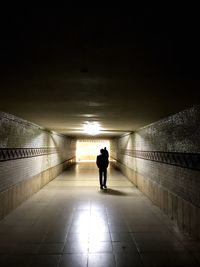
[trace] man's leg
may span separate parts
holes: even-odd
[[[104,172],[104,180],[103,184],[104,188],[107,188],[106,184],[107,180],[107,169],[105,167]]]
[[[102,169],[99,169],[99,178],[100,188],[103,189],[102,178],[102,173],[103,173]]]

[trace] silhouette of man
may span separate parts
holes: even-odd
[[[107,168],[109,163],[107,154],[105,153],[104,149],[101,149],[100,152],[101,154],[97,156],[96,161],[96,163],[99,169],[99,175],[100,189],[107,188],[106,184],[107,178]],[[104,179],[102,180],[103,177],[101,176],[104,176]]]

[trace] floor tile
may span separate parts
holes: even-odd
[[[59,267],[87,267],[87,254],[80,254],[77,253],[73,254],[65,254],[63,255],[59,264]]]
[[[94,163],[79,163],[75,168],[71,168],[65,171],[22,204],[2,220],[0,222],[0,266],[71,266],[96,267],[123,266],[195,266],[200,265],[200,242],[193,241],[180,232],[176,225],[157,207],[117,170],[109,168],[108,173],[108,190],[99,190],[98,171]]]
[[[179,266],[184,267],[182,266],[188,267],[192,266],[197,267],[198,265],[194,258],[188,253],[187,252],[175,253],[172,252],[168,253],[142,253],[141,256],[144,266],[168,266]]]
[[[89,234],[90,233],[73,233],[69,232],[66,239],[67,242],[88,242],[90,237]]]
[[[176,241],[165,241],[167,242],[159,241],[155,241],[151,240],[153,241],[136,241],[136,245],[140,253],[141,252],[161,252],[165,251],[167,252],[171,251],[173,252],[177,251],[178,252],[183,251],[181,252],[185,251],[185,249],[184,247],[180,242]]]
[[[87,242],[81,241],[83,242],[66,242],[65,245],[63,253],[87,253],[89,249],[89,243]]]
[[[30,260],[30,267],[37,267],[35,266],[40,267],[46,266],[53,267],[57,267],[59,263],[60,259],[61,256],[59,255],[34,255],[36,256],[32,256]]]
[[[91,242],[95,242],[100,241],[98,242],[103,241],[111,241],[111,237],[109,232],[103,232],[99,231],[101,232],[95,231],[97,232],[91,232],[89,235],[89,241]]]
[[[62,254],[64,246],[64,243],[50,243],[48,244],[41,244],[38,251],[38,254]]]
[[[120,232],[115,233],[117,232],[111,232],[111,240],[114,241],[124,241],[131,242],[132,240],[131,234],[130,233]]]
[[[90,242],[89,245],[89,253],[112,253],[112,243],[108,241],[106,242],[92,241],[94,242]]]
[[[136,246],[133,242],[113,242],[112,245],[113,243],[113,247],[114,253],[137,253],[138,251],[138,250]]]
[[[104,254],[105,253],[101,253],[97,254],[89,254],[88,257],[88,267],[115,267],[116,265],[115,259],[113,254],[108,254],[110,253]]]
[[[134,252],[130,253],[119,253],[115,254],[116,264],[117,267],[142,267],[143,265],[143,263],[141,259],[139,254],[137,253],[133,253]]]

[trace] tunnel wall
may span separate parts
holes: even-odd
[[[116,160],[116,164],[129,179],[157,205],[172,219],[176,222],[181,230],[195,238],[200,238],[200,107],[196,106],[184,111],[159,121],[141,129],[135,133],[115,139],[111,142],[111,156]]]
[[[0,112],[0,220],[23,201],[36,192],[46,184],[53,179],[67,167],[75,162],[75,141],[66,137],[43,129],[36,125],[6,113]]]

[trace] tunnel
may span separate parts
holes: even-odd
[[[150,7],[120,8],[41,8],[5,9],[1,16],[0,93],[0,266],[104,267],[159,266],[200,266],[200,124],[199,39],[198,34],[199,28],[198,9],[193,6],[155,6]],[[103,158],[107,163],[102,172],[99,163]],[[107,180],[100,180],[99,176],[107,174]]]

